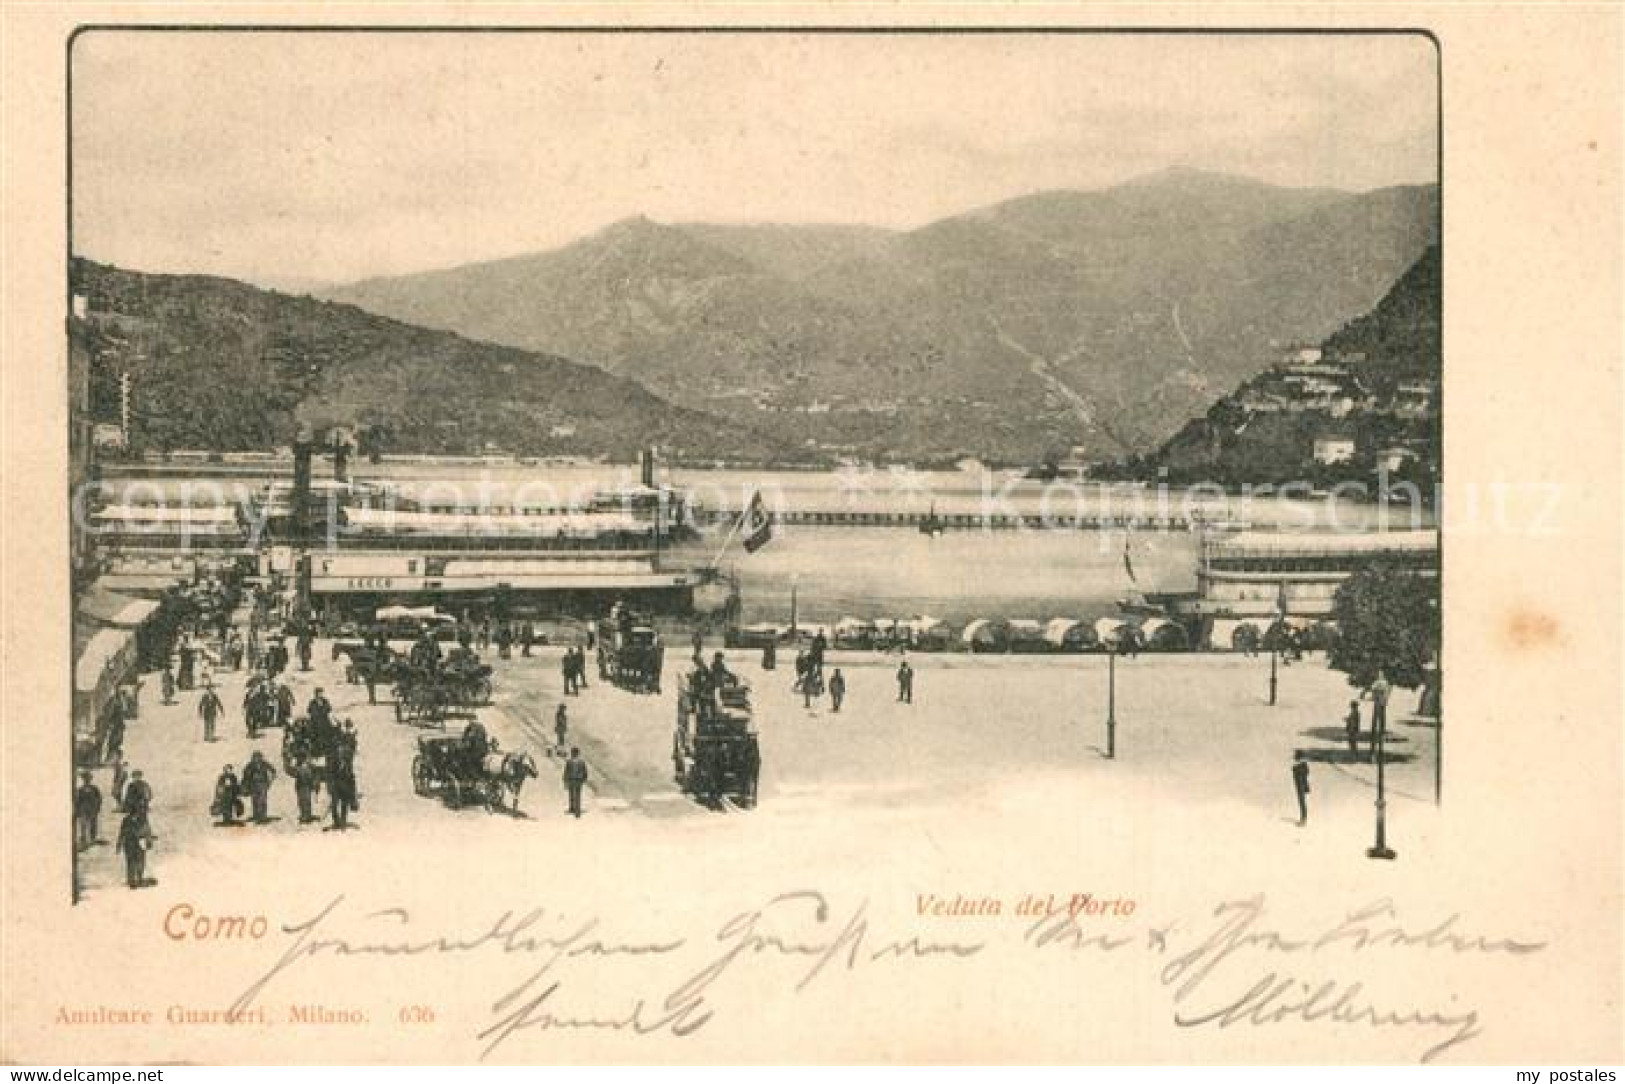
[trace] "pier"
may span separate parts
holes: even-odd
[[[1099,514],[1057,514],[986,512],[944,512],[783,509],[771,513],[774,525],[803,526],[938,528],[945,530],[1023,530],[1030,529],[1115,530],[1119,529],[1193,531],[1201,527],[1218,530],[1241,530],[1249,525],[1243,521],[1193,517],[1181,514],[1142,514],[1129,511]],[[690,509],[695,526],[718,524],[729,521],[738,514],[734,509]]]

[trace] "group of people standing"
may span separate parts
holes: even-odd
[[[155,838],[150,821],[152,790],[139,769],[127,772],[122,758],[115,763],[111,798],[121,817],[114,850],[124,861],[127,886],[132,889],[149,887],[157,882],[146,875],[146,857]],[[103,842],[100,837],[100,816],[104,798],[89,770],[82,770],[73,805],[76,850],[83,851]]]
[[[588,663],[586,649],[579,645],[566,649],[561,661],[564,695],[579,695],[580,691],[587,687],[586,675]]]

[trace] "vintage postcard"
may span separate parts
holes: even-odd
[[[1620,456],[1620,9],[1527,7],[638,9],[41,5],[5,15],[4,899],[0,1055],[9,1063],[1514,1063],[1581,1070],[1621,1060]]]

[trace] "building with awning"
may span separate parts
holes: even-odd
[[[89,762],[98,757],[109,715],[117,701],[120,687],[132,682],[145,656],[150,659],[161,654],[165,647],[160,613],[163,603],[155,599],[133,597],[109,589],[99,581],[83,592],[76,601],[72,626],[74,655],[73,688],[73,721],[76,758]]]

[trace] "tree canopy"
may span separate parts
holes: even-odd
[[[1391,684],[1411,688],[1423,684],[1427,664],[1436,656],[1441,642],[1438,581],[1414,573],[1376,566],[1353,573],[1339,588],[1334,599],[1334,617],[1340,636],[1330,652],[1330,666],[1347,674],[1351,685],[1364,688],[1385,671]]]

